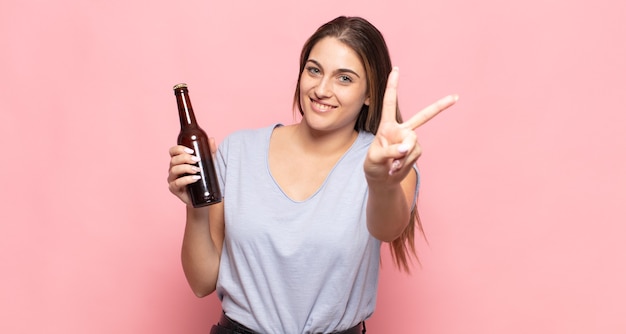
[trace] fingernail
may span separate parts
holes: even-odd
[[[191,159],[196,162],[199,162],[200,160],[200,158],[196,156],[192,156],[192,158]]]
[[[195,172],[200,172],[200,168],[196,166],[192,166],[192,170]]]
[[[396,171],[400,169],[401,165],[401,161],[399,160],[394,160],[392,163],[391,167],[389,171],[389,175],[393,175]]]
[[[400,153],[404,153],[408,152],[409,148],[409,145],[406,144],[402,144],[398,146],[398,152]]]
[[[401,164],[399,160],[394,160],[392,164],[392,165],[391,169],[395,171],[395,170],[399,169],[400,165]]]
[[[457,94],[455,94],[451,97],[453,98],[455,102],[459,100],[459,95]]]
[[[192,154],[194,151],[192,149],[185,147],[184,150],[185,153]]]
[[[198,180],[202,177],[199,175],[193,175],[192,178],[194,180]]]

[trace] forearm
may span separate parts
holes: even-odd
[[[215,240],[215,231],[211,231],[210,222],[212,214],[210,214],[210,207],[199,209],[188,208],[185,229],[182,246],[181,257],[183,269],[187,280],[194,293],[199,297],[203,297],[210,294],[215,290],[219,268],[219,264],[221,249],[221,240]],[[219,242],[219,247],[215,244]]]
[[[407,201],[404,190],[400,184],[391,185],[383,184],[381,185],[370,185],[367,206],[367,224],[369,231],[373,236],[382,241],[389,242],[393,241],[401,234],[408,224],[410,217],[410,207]]]

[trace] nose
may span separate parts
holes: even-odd
[[[317,97],[320,98],[325,98],[331,96],[332,94],[331,84],[326,76],[324,76],[320,78],[314,91]]]

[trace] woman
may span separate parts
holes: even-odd
[[[180,146],[170,148],[171,161],[168,180],[170,191],[187,204],[187,218],[182,250],[182,262],[186,277],[193,291],[201,297],[217,291],[225,314],[210,333],[361,333],[364,322],[374,311],[380,258],[381,242],[390,242],[397,265],[408,270],[408,256],[412,248],[418,180],[415,164],[421,152],[414,129],[456,102],[457,96],[445,97],[402,124],[396,98],[398,69],[392,67],[386,44],[380,32],[366,20],[356,17],[339,17],[320,27],[305,44],[301,54],[299,78],[294,97],[294,106],[302,117],[299,123],[284,126],[279,124],[256,130],[239,131],[227,137],[217,151],[216,162],[224,199],[222,203],[195,209],[191,205],[184,186],[196,181],[193,150]]]

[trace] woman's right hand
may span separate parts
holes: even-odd
[[[192,206],[191,200],[186,188],[188,185],[198,181],[200,176],[196,174],[200,172],[199,168],[195,165],[198,161],[194,153],[193,149],[180,145],[175,145],[168,150],[171,158],[169,167],[169,171],[167,180],[170,192],[176,196],[188,206]],[[213,154],[216,152],[216,146],[214,138],[209,138],[209,145]],[[182,176],[187,173],[189,175]]]

